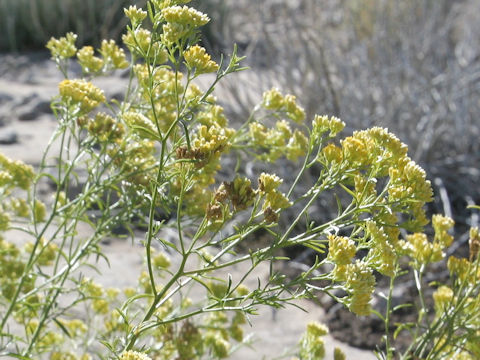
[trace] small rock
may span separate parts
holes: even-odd
[[[28,121],[35,120],[41,116],[41,115],[46,114],[52,113],[50,106],[50,102],[45,100],[38,100],[38,101],[35,105],[31,106],[25,106],[23,112],[21,109],[18,113],[18,119],[22,121]]]
[[[4,128],[0,130],[0,145],[9,145],[16,144],[18,141],[18,135],[16,131],[12,128]]]
[[[7,103],[7,102],[11,102],[13,99],[13,97],[8,94],[4,93],[0,93],[0,104]]]

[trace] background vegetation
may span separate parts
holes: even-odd
[[[480,172],[478,168],[480,161],[480,81],[480,6],[476,0],[407,0],[399,2],[392,0],[237,0],[193,0],[192,5],[216,19],[204,29],[203,43],[212,53],[229,52],[231,44],[236,43],[251,69],[246,77],[237,78],[229,96],[233,103],[225,104],[232,121],[243,121],[262,91],[276,85],[286,92],[294,93],[305,108],[309,120],[315,113],[337,115],[348,124],[345,133],[377,125],[386,127],[409,145],[414,160],[424,167],[435,188],[437,199],[431,210],[455,218],[460,236],[459,247],[468,241],[467,226],[478,226],[478,219],[466,208],[467,204],[480,203]],[[126,21],[121,8],[135,1],[120,0],[0,0],[0,47],[1,51],[43,49],[50,36],[60,36],[71,30],[79,34],[78,44],[97,43],[103,38],[119,38]],[[331,218],[331,203],[319,202],[318,217]],[[258,93],[252,92],[250,86],[241,86],[242,82],[259,84]],[[290,168],[286,167],[281,177],[287,177]]]

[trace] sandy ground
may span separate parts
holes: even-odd
[[[56,125],[56,121],[49,107],[50,100],[58,94],[57,85],[62,78],[46,54],[31,54],[18,56],[4,55],[0,57],[0,152],[14,159],[19,159],[35,166],[39,164],[42,153]],[[251,318],[252,328],[247,327],[245,331],[252,334],[253,343],[251,348],[247,347],[241,348],[233,355],[232,359],[274,359],[288,352],[296,345],[308,322],[324,320],[324,310],[310,301],[302,301],[298,304],[307,312],[293,307],[274,311],[268,308],[260,308],[260,315]],[[138,238],[133,245],[130,241],[113,239],[102,247],[109,259],[110,265],[102,260],[98,265],[102,276],[91,274],[106,286],[125,287],[134,285],[143,267],[143,251]],[[327,359],[333,359],[333,346],[339,346],[346,352],[348,359],[372,359],[376,358],[370,352],[357,349],[338,342],[327,335]],[[123,93],[126,81],[118,76],[101,79],[98,83],[106,92],[110,96]],[[262,267],[250,280],[253,285],[257,278],[266,278],[268,271],[267,267]],[[242,272],[242,266],[230,270],[233,277]],[[16,238],[18,234],[10,233],[7,238]]]

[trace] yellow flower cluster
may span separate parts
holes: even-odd
[[[327,258],[328,260],[332,261],[335,265],[340,266],[347,265],[351,263],[354,256],[355,256],[357,249],[355,243],[351,238],[334,235],[328,235],[329,245],[329,250]]]
[[[120,360],[151,360],[151,358],[144,353],[142,353],[134,351],[128,350],[130,351],[124,351],[120,356]]]
[[[371,240],[370,249],[367,262],[378,271],[383,274],[390,277],[394,275],[397,257],[397,253],[395,248],[396,242],[392,244],[390,239],[385,232],[383,227],[379,227],[375,222],[369,221],[367,224],[367,233]]]
[[[124,11],[125,15],[129,18],[131,22],[134,27],[140,24],[147,16],[147,12],[140,8],[140,9],[135,6],[137,5],[130,5],[128,9],[125,8]]]
[[[416,261],[417,267],[421,265],[439,261],[443,259],[444,255],[443,252],[443,247],[438,243],[429,241],[427,235],[423,233],[415,233],[406,236],[406,241],[402,241],[400,242],[406,254]]]
[[[433,223],[435,232],[435,236],[432,243],[429,241],[427,236],[423,233],[415,233],[407,236],[405,241],[401,241],[400,244],[401,250],[415,260],[415,266],[419,266],[425,264],[442,260],[444,256],[443,250],[450,245],[453,239],[447,232],[454,224],[452,219],[439,215],[433,215]]]
[[[373,127],[363,131],[355,131],[351,137],[347,137],[341,142],[344,158],[352,166],[362,168],[375,165],[377,176],[386,176],[390,167],[396,167],[400,160],[406,158],[408,148],[394,135],[388,132],[385,128]]]
[[[76,34],[70,32],[64,37],[57,39],[52,37],[48,42],[46,46],[50,51],[53,58],[57,58],[64,59],[69,58],[75,56],[77,49],[75,45],[75,42],[77,38]]]
[[[312,135],[316,139],[320,139],[325,132],[329,131],[328,137],[332,138],[336,136],[340,132],[344,129],[345,123],[336,117],[329,117],[325,115],[321,116],[316,114],[312,122]]]
[[[109,310],[109,303],[105,296],[105,291],[103,287],[99,284],[95,283],[92,279],[83,279],[81,285],[82,290],[84,291],[85,295],[92,298],[92,307],[95,312],[99,314],[107,314]]]
[[[152,0],[152,2],[157,9],[162,9],[168,7],[170,7],[176,5],[181,5],[189,3],[192,0]]]
[[[208,23],[210,20],[207,15],[206,15],[201,12],[187,6],[171,6],[165,8],[161,11],[163,18],[169,23],[173,23],[183,25],[183,26],[198,27],[202,26]]]
[[[200,111],[197,115],[197,120],[200,124],[205,125],[208,127],[217,126],[223,128],[227,128],[228,124],[228,120],[224,113],[224,108],[215,104],[210,105],[206,105],[204,110]],[[201,91],[195,86],[190,86],[188,90],[189,90],[188,99],[195,99],[199,97],[198,91]],[[233,129],[227,131],[233,135]]]
[[[19,259],[20,250],[13,244],[0,237],[0,288],[1,294],[7,299],[11,299],[15,291],[16,280],[22,275],[25,264]]]
[[[224,128],[215,125],[208,127],[205,125],[200,125],[197,129],[195,136],[192,141],[192,147],[196,150],[203,154],[203,158],[218,157],[220,153],[228,149],[229,145],[229,139],[233,134],[233,129]]]
[[[163,47],[160,42],[156,41],[152,41],[152,34],[149,30],[142,28],[138,28],[133,31],[123,35],[122,40],[123,42],[133,54],[139,55],[143,57],[148,61],[155,65],[159,65],[165,63],[168,59],[168,55],[166,51]],[[126,67],[128,64],[125,59]]]
[[[58,251],[58,247],[54,242],[48,241],[43,237],[39,239],[39,244],[37,250],[38,253],[37,262],[39,265],[44,266],[51,265],[57,257]],[[24,251],[28,254],[31,254],[35,245],[31,242],[27,242],[24,247]]]
[[[392,201],[400,201],[405,199],[409,199],[424,202],[428,202],[432,200],[433,193],[431,187],[430,181],[426,180],[426,174],[424,170],[408,157],[405,157],[397,162],[397,167],[391,167],[389,170],[389,175],[391,180],[391,184],[389,188],[389,199]]]
[[[82,118],[79,121],[79,125],[85,125],[89,133],[93,136],[100,142],[117,142],[121,140],[125,133],[125,129],[122,123],[121,123],[111,116],[102,112],[96,114],[94,119],[86,118]]]
[[[346,280],[345,285],[346,289],[349,294],[348,304],[350,311],[358,315],[369,315],[371,311],[370,300],[375,287],[376,281],[371,269],[365,261],[358,260],[354,263],[346,265],[346,275],[345,273]]]
[[[81,112],[87,113],[89,112],[102,103],[106,101],[104,92],[89,82],[81,79],[77,79],[71,80],[67,79],[59,83],[59,91],[64,101],[69,101],[74,104],[79,104]]]
[[[274,191],[280,186],[283,181],[283,179],[279,178],[277,175],[264,173],[262,172],[258,180],[258,190],[259,190],[261,194],[267,194],[273,191]]]
[[[423,205],[432,200],[432,190],[430,181],[426,179],[425,171],[407,156],[407,146],[396,137],[385,129],[377,127],[362,131],[355,131],[353,135],[342,140],[340,148],[334,144],[329,144],[322,149],[319,159],[329,171],[349,173],[348,180],[344,183],[349,187],[354,184],[354,191],[350,192],[358,203],[376,201],[379,207],[375,208],[372,214],[375,222],[387,225],[383,229],[394,245],[398,234],[398,212],[405,215],[401,226],[410,231],[421,231],[422,227],[428,223]],[[381,199],[377,199],[377,179],[388,176],[387,193]],[[331,127],[330,120],[326,118],[317,117],[316,126],[319,132]],[[340,122],[334,120],[335,126],[343,127]]]
[[[444,314],[447,309],[451,307],[454,296],[453,290],[447,286],[440,286],[433,294],[434,303],[435,305],[435,309],[437,316],[441,316]]]
[[[154,140],[159,138],[158,131],[153,121],[144,115],[138,112],[132,111],[126,111],[122,116],[127,125],[132,131],[134,133],[143,139],[149,139]]]
[[[161,252],[153,256],[152,262],[155,268],[160,269],[167,269],[170,267],[171,263],[171,261],[168,255],[163,252]]]
[[[300,356],[302,360],[312,360],[323,359],[325,356],[325,345],[323,337],[328,334],[328,328],[324,325],[317,322],[311,322],[307,324],[307,328],[300,341]]]
[[[195,69],[195,75],[206,73],[216,72],[219,67],[217,63],[211,59],[210,55],[206,53],[206,49],[198,45],[195,45],[188,48],[184,53],[184,57],[187,68],[191,70]]]
[[[132,186],[139,186],[144,187],[149,186],[155,177],[155,170],[156,160],[154,156],[155,152],[155,147],[154,142],[148,140],[136,139],[135,141],[127,142],[122,142],[110,151],[110,156],[114,159],[113,164],[122,172],[126,174],[126,183]]]
[[[92,46],[83,46],[77,53],[78,62],[85,73],[97,73],[101,71],[104,65],[104,61],[100,58],[94,56],[94,50]]]
[[[447,262],[447,266],[451,274],[457,276],[462,282],[467,281],[471,284],[476,284],[480,279],[480,269],[476,263],[471,263],[468,259],[464,258],[457,258],[453,256],[450,256]]]
[[[23,190],[27,190],[30,186],[34,178],[35,174],[32,167],[18,160],[15,161],[8,158],[0,153],[0,187],[3,187],[7,189],[4,193],[8,193],[11,188],[17,187]]]
[[[164,44],[171,46],[178,43],[195,32],[197,28],[206,24],[210,21],[208,16],[192,8],[185,6],[171,5],[173,6],[163,7],[161,11],[162,16],[166,23],[162,26],[163,30],[161,37]]]
[[[434,230],[435,234],[434,241],[439,243],[444,248],[449,247],[453,240],[453,236],[449,235],[448,232],[454,225],[454,221],[450,218],[439,214],[435,214],[432,218],[432,223]]]
[[[258,193],[263,197],[265,197],[263,207],[262,207],[265,220],[268,223],[273,223],[278,222],[278,210],[284,209],[290,207],[292,204],[284,194],[277,189],[281,184],[284,181],[274,174],[262,173],[258,180]]]
[[[469,232],[469,257],[471,262],[475,262],[478,257],[480,250],[480,235],[479,228],[477,227],[472,227]]]
[[[298,129],[292,132],[292,131],[286,120],[281,120],[276,123],[275,128],[268,129],[263,125],[257,122],[253,122],[249,124],[249,134],[253,145],[265,150],[265,153],[258,156],[265,161],[273,162],[285,155],[289,160],[294,161],[306,154],[308,147],[308,140],[304,134]]]
[[[346,360],[346,355],[340,348],[336,347],[334,349],[334,360]]]
[[[143,104],[149,110],[144,115],[151,119],[157,119],[162,132],[166,132],[171,125],[175,121],[177,114],[177,88],[179,95],[185,90],[181,83],[182,79],[182,74],[177,74],[165,67],[160,66],[151,68],[151,75],[146,64],[140,65],[133,67],[139,84],[139,93],[143,100],[139,104],[141,108]],[[154,112],[152,108],[152,102],[153,100]]]
[[[117,45],[114,40],[103,40],[101,44],[100,52],[102,56],[107,69],[111,68],[116,69],[126,69],[129,65],[124,50]]]
[[[341,148],[332,143],[331,143],[322,148],[322,154],[323,158],[328,165],[330,167],[335,164],[340,164],[343,160],[343,153]]]
[[[10,207],[16,216],[26,218],[30,215],[30,210],[28,205],[25,199],[19,198],[14,198],[10,200],[9,208]]]
[[[263,95],[263,100],[262,104],[264,108],[274,111],[280,111],[285,112],[290,119],[297,123],[302,123],[305,119],[305,113],[304,109],[300,106],[298,104],[295,96],[290,94],[283,96],[277,88],[272,88],[271,90],[267,91]]]

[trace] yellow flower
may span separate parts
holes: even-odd
[[[94,51],[93,47],[89,46],[85,46],[77,52],[77,57],[82,68],[85,73],[94,73],[98,72],[102,69],[104,64],[103,60],[99,58],[94,56]]]
[[[297,123],[301,123],[304,121],[305,117],[305,112],[303,108],[297,104],[295,95],[286,95],[284,101],[285,99],[285,110],[287,114],[287,116],[295,122]]]
[[[102,103],[106,101],[103,91],[96,87],[92,84],[84,80],[78,79],[71,80],[67,79],[60,82],[59,87],[59,91],[61,96],[66,100],[70,100],[74,103],[78,103],[80,106],[80,110],[84,112],[89,112]]]
[[[123,113],[122,117],[125,121],[128,126],[131,130],[142,138],[147,139],[158,139],[158,130],[155,125],[153,121],[142,114],[137,112],[131,111]]]
[[[26,164],[19,160],[14,161],[8,158],[2,154],[0,154],[0,186],[18,187],[26,191],[30,186],[35,176],[35,174],[32,166]]]
[[[151,45],[151,32],[148,30],[143,28],[139,28],[134,31],[133,35],[131,32],[130,32],[122,36],[122,39],[125,45],[133,52],[137,53],[141,53],[144,55],[147,53]]]
[[[258,184],[259,184],[258,188],[262,194],[267,194],[273,191],[278,188],[283,181],[283,179],[279,178],[277,175],[273,174],[267,174],[262,172],[258,180]]]
[[[367,233],[370,238],[372,243],[368,257],[370,265],[383,274],[387,276],[393,276],[394,274],[397,256],[394,245],[397,242],[390,243],[391,240],[385,232],[383,227],[378,227],[376,223],[370,220],[367,224]]]
[[[320,138],[323,133],[329,130],[329,137],[335,137],[345,127],[345,123],[339,119],[335,117],[329,117],[325,115],[322,116],[316,115],[315,116],[312,122],[312,133],[316,138]]]
[[[188,26],[195,27],[203,26],[209,22],[208,16],[195,9],[185,6],[169,6],[171,7],[164,8],[161,12],[165,20],[170,23],[175,23]]]
[[[286,148],[286,156],[288,160],[295,161],[298,157],[305,156],[307,152],[308,148],[308,140],[306,136],[299,130],[295,130],[292,136],[288,142]]]
[[[348,238],[334,235],[328,235],[329,244],[329,248],[328,259],[334,263],[339,266],[344,265],[350,264],[352,260],[356,253],[356,246],[354,241]]]
[[[341,141],[344,159],[348,161],[352,164],[360,166],[363,166],[368,164],[369,155],[368,150],[365,144],[365,142],[355,137],[348,137]]]
[[[267,128],[263,125],[257,122],[253,122],[249,124],[249,134],[253,141],[254,145],[264,146],[266,145],[267,135]]]
[[[452,305],[452,302],[454,298],[454,294],[452,289],[451,289],[447,286],[441,286],[433,293],[433,297],[435,305],[435,309],[437,316],[439,316],[443,315],[448,308]]]
[[[435,236],[434,241],[438,242],[443,248],[450,246],[453,240],[453,236],[452,236],[447,233],[454,225],[453,219],[438,214],[434,214],[432,218],[432,224],[435,232]]]
[[[140,8],[139,10],[135,5],[130,5],[129,9],[124,8],[124,12],[125,14],[130,20],[133,26],[139,25],[146,17],[148,13]]]
[[[283,95],[282,95],[278,89],[278,88],[275,87],[271,89],[270,90],[263,93],[263,99],[262,104],[266,109],[273,110],[279,110],[284,106],[285,102]]]
[[[170,258],[165,253],[161,252],[153,257],[153,264],[156,268],[161,269],[167,269],[171,264]]]
[[[124,50],[117,45],[114,40],[102,40],[100,51],[102,55],[107,66],[113,66],[114,69],[126,69],[129,65]]]
[[[471,274],[472,264],[465,258],[457,258],[453,256],[450,256],[447,262],[447,266],[451,274],[456,276],[462,281],[464,281],[471,278]]]
[[[268,208],[270,208],[274,211],[281,209],[285,209],[291,206],[292,204],[284,194],[276,190],[274,190],[266,194],[265,201],[263,207],[264,210]]]
[[[334,360],[346,360],[346,356],[344,352],[340,349],[341,348],[336,347],[334,349]]]
[[[328,332],[328,328],[324,325],[317,322],[310,322],[307,326],[307,328],[300,341],[300,357],[305,360],[319,360],[325,358],[325,346],[323,338]]]
[[[75,56],[77,49],[75,46],[75,42],[77,38],[76,34],[70,32],[64,37],[57,39],[52,37],[48,42],[46,46],[50,51],[53,58],[59,58],[64,59],[69,58]]]
[[[142,353],[134,351],[128,350],[130,351],[126,351],[122,352],[121,357],[120,355],[120,360],[151,360],[151,358],[144,353]]]
[[[373,293],[376,281],[371,269],[365,261],[357,260],[355,263],[347,265],[345,286],[350,295],[349,304],[349,309],[354,313],[358,315],[369,315],[371,311],[370,301],[371,299],[371,294]]]
[[[417,261],[417,265],[426,264],[439,261],[443,259],[444,255],[442,251],[443,247],[438,243],[434,242],[434,243],[428,241],[428,239],[426,235],[422,233],[415,233],[406,237],[407,241],[403,243],[408,255]]]
[[[190,47],[183,53],[185,60],[187,66],[190,70],[195,69],[195,75],[206,73],[216,72],[219,67],[217,63],[212,60],[210,56],[203,47],[196,45]]]
[[[334,144],[330,143],[322,149],[322,154],[328,164],[334,163],[338,164],[342,162],[343,158],[342,149],[338,147]]]
[[[125,132],[123,124],[119,123],[116,119],[103,112],[100,112],[95,115],[95,119],[93,120],[90,119],[88,123],[88,130],[90,134],[97,138],[97,140],[101,142],[110,141],[115,141],[121,139]]]
[[[46,207],[44,203],[39,200],[35,200],[34,203],[34,218],[35,222],[41,222],[45,221],[46,215]]]

